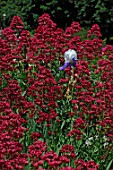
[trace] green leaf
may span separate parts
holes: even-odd
[[[49,7],[44,5],[40,5],[40,9],[44,10],[45,11],[51,8]]]
[[[22,96],[25,96],[26,92],[27,91],[23,91],[22,94]]]
[[[113,158],[109,163],[107,167],[106,166],[106,170],[110,170],[113,160]]]
[[[62,10],[62,8],[61,7],[57,7],[57,10]]]
[[[64,126],[65,124],[65,121],[63,121],[61,126],[61,130]]]

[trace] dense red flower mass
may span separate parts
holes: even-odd
[[[64,30],[60,28],[57,28],[57,24],[53,22],[48,14],[44,14],[38,18],[38,26],[33,36],[31,36],[29,31],[24,29],[24,25],[20,17],[16,16],[13,18],[9,28],[4,29],[0,38],[0,170],[22,170],[26,169],[41,170],[85,170],[92,170],[105,169],[108,167],[112,168],[113,136],[113,45],[107,45],[103,48],[103,41],[100,39],[101,35],[99,26],[95,23],[88,32],[86,39],[83,39],[79,33],[83,30],[78,22],[73,21],[73,23]],[[74,49],[77,53],[78,61],[75,68],[66,68],[63,72],[58,69],[64,62],[64,53],[69,49]]]

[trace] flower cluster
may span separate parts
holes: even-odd
[[[0,137],[1,135],[0,142],[0,168],[4,170],[7,169],[13,170],[15,168],[19,170],[24,168],[28,163],[27,156],[25,153],[22,153],[22,149],[23,149],[22,145],[19,141],[19,139],[23,136],[25,131],[26,131],[25,127],[22,126],[22,125],[25,121],[19,114],[15,114],[15,113],[11,111],[10,106],[11,105],[7,102],[4,101],[0,103]]]
[[[94,24],[88,32],[88,35],[86,36],[91,37],[93,35],[95,35],[97,37],[102,37],[101,33],[100,32],[100,27],[96,24]]]
[[[53,22],[48,14],[43,14],[38,20],[38,26],[34,35],[31,38],[29,31],[24,29],[24,25],[20,17],[15,16],[12,21],[9,28],[4,29],[0,38],[0,123],[0,170],[21,170],[25,169],[42,170],[84,170],[82,169],[93,170],[106,169],[107,167],[112,168],[113,136],[113,57],[113,45],[107,45],[103,48],[103,42],[101,38],[100,27],[96,24],[88,31],[88,38],[82,40],[78,33],[82,29],[79,23],[74,21],[71,25],[64,30],[57,27],[56,23]]]

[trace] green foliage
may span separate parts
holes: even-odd
[[[76,34],[76,35],[81,37],[81,40],[87,39],[87,33],[89,32],[86,32],[90,29],[86,27],[87,28],[83,27],[85,28],[81,28],[83,29],[81,30],[77,33]]]
[[[29,19],[29,15],[28,15],[31,11],[35,5],[32,4],[32,0],[4,0],[6,1],[1,1],[0,4],[1,8],[0,9],[0,14],[1,26],[3,26],[4,18],[3,20],[3,15],[5,12],[6,16],[5,20],[5,24],[7,27],[10,23],[13,17],[13,16],[17,15],[21,17],[21,18],[24,22],[25,27],[27,27],[27,20]]]

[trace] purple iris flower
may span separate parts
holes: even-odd
[[[76,67],[76,62],[78,59],[75,60],[73,57],[72,62],[65,62],[64,65],[59,68],[59,70],[64,70],[65,68],[73,66]]]

